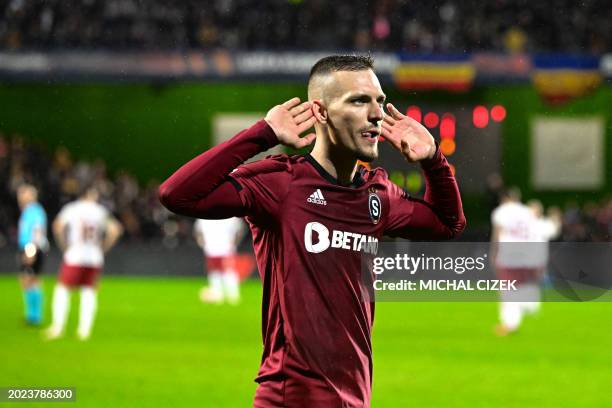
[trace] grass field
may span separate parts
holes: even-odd
[[[55,342],[42,342],[39,330],[25,327],[21,319],[22,306],[20,290],[15,275],[0,275],[0,386],[57,387],[76,387],[77,403],[39,403],[38,406],[97,407],[246,407],[251,404],[261,349],[260,328],[260,286],[257,281],[243,285],[243,302],[237,307],[203,305],[196,298],[203,279],[132,278],[104,277],[101,286],[98,317],[92,340],[83,344],[75,339],[77,296],[73,296],[68,336]],[[539,315],[526,320],[521,332],[505,339],[491,335],[498,307],[493,303],[380,303],[377,307],[374,331],[374,375],[372,407],[612,407],[612,303],[596,303],[546,303]],[[46,320],[49,320],[49,303],[53,280],[46,277]],[[35,406],[16,402],[16,407]],[[0,403],[1,408],[12,404]]]

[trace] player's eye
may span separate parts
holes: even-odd
[[[365,97],[357,97],[352,99],[351,98],[351,103],[356,104],[362,104],[367,103],[371,100],[369,98]]]

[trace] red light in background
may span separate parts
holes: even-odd
[[[445,113],[442,117],[440,124],[440,137],[443,139],[455,139],[456,126],[455,119],[454,115],[449,113]]]
[[[506,115],[506,109],[501,105],[496,105],[491,108],[491,117],[494,121],[499,122],[503,121],[505,119]]]
[[[406,112],[406,115],[410,117],[419,122],[421,122],[422,116],[421,109],[417,106],[409,106]]]
[[[474,108],[473,113],[473,123],[475,127],[479,128],[483,128],[487,126],[489,121],[489,116],[487,108],[483,106],[479,105]]]
[[[433,128],[437,126],[439,122],[439,117],[436,113],[432,112],[428,112],[424,117],[424,125],[430,128]]]

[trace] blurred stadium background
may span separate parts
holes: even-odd
[[[201,252],[192,237],[193,220],[172,215],[157,202],[157,185],[183,162],[248,126],[274,105],[295,96],[306,97],[305,81],[312,63],[330,53],[372,52],[387,98],[429,128],[454,167],[461,188],[468,224],[463,241],[483,241],[489,238],[489,218],[502,186],[519,186],[525,199],[536,198],[563,209],[562,241],[609,242],[612,229],[612,85],[612,6],[606,1],[499,0],[486,2],[377,0],[369,2],[306,0],[137,1],[133,0],[0,0],[0,294],[0,386],[76,386],[78,406],[249,406],[260,354],[260,286],[255,272],[243,287],[244,300],[238,307],[201,305],[196,294],[203,281]],[[486,303],[392,303],[380,305],[374,330],[375,377],[373,406],[610,406],[611,352],[610,308],[608,303],[546,304],[537,321],[513,338],[499,339],[492,335],[497,305]],[[121,243],[108,256],[100,294],[100,309],[92,341],[82,344],[71,338],[44,344],[38,331],[21,326],[21,297],[16,277],[17,186],[26,180],[38,184],[50,221],[89,179],[102,190],[102,201],[127,228]],[[423,181],[417,167],[411,167],[385,148],[378,163],[388,169],[393,180],[415,195],[422,193]],[[45,267],[46,316],[60,257],[54,245]],[[249,239],[241,243],[241,252],[249,253]]]

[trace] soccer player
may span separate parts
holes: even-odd
[[[560,221],[555,218],[549,220],[542,217],[542,205],[537,201],[533,200],[527,205],[520,202],[520,191],[513,187],[502,193],[500,205],[492,212],[493,236],[492,234],[493,256],[499,279],[517,280],[517,292],[502,292],[500,306],[500,324],[495,327],[496,335],[503,336],[515,332],[519,329],[525,315],[536,313],[540,308],[540,292],[539,283],[545,270],[548,260],[548,242],[557,234],[560,227]]]
[[[120,223],[101,205],[97,202],[99,194],[95,188],[90,187],[85,189],[79,199],[64,206],[53,223],[53,232],[57,243],[64,253],[58,280],[54,291],[52,307],[52,323],[45,333],[47,339],[56,339],[63,334],[70,306],[70,290],[80,287],[80,309],[77,336],[80,340],[86,340],[90,337],[97,307],[96,284],[104,262],[104,255],[116,242],[122,233],[123,229]]]
[[[542,203],[538,200],[533,200],[526,202],[537,221],[533,225],[533,242],[536,243],[534,246],[535,265],[541,273],[540,277],[545,279],[549,260],[549,242],[560,235],[562,226],[562,213],[558,207],[550,207],[545,215]],[[537,308],[539,311],[539,304]]]
[[[534,242],[548,242],[560,234],[562,223],[562,216],[558,207],[550,207],[546,216],[544,213],[544,209],[542,203],[536,199],[527,201],[527,205],[532,212],[537,222],[533,232],[534,236]],[[545,259],[543,259],[544,265],[546,265],[548,257],[548,250],[543,255]]]
[[[384,114],[385,98],[369,56],[330,56],[320,60],[312,67],[308,85],[308,101],[301,103],[297,97],[270,109],[264,119],[225,142],[196,157],[178,170],[160,186],[160,199],[167,208],[181,214],[203,218],[223,218],[245,215],[251,229],[259,271],[263,284],[262,320],[263,352],[254,407],[369,407],[372,379],[372,355],[371,332],[374,315],[374,303],[364,299],[361,275],[361,256],[372,250],[383,235],[425,240],[453,238],[463,230],[465,223],[458,187],[448,164],[428,131],[416,121],[402,114],[391,104],[386,105],[391,115]],[[357,166],[357,161],[371,162],[377,158],[380,134],[410,162],[420,162],[425,175],[427,188],[424,200],[412,198],[389,180],[386,172],[379,167],[370,171]],[[298,149],[315,142],[312,152],[302,155],[279,155],[241,166],[249,158],[280,143]],[[316,133],[299,137],[314,125]]]
[[[20,281],[24,292],[25,318],[26,323],[30,325],[40,325],[42,318],[42,291],[39,277],[42,269],[44,258],[44,252],[48,249],[47,230],[47,217],[45,211],[38,201],[38,191],[33,185],[23,184],[17,190],[17,199],[21,212],[18,228],[18,244],[19,250],[18,259],[20,266]]]
[[[243,222],[238,218],[234,217],[229,219],[217,220],[198,219],[194,225],[194,235],[198,244],[204,251],[207,274],[209,285],[200,291],[200,299],[205,302],[212,303],[221,303],[226,299],[231,304],[236,304],[240,301],[239,278],[235,265],[236,248],[243,229]]]

